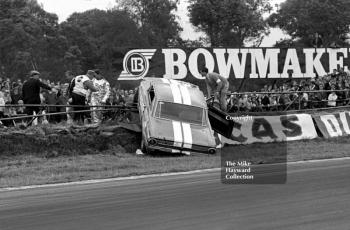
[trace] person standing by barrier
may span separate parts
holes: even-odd
[[[88,92],[88,90],[92,90],[90,91],[93,92],[97,91],[93,84],[92,79],[95,77],[96,73],[92,70],[88,70],[86,74],[87,75],[80,75],[75,77],[74,80],[74,86],[72,90],[71,99],[72,97],[72,103],[71,103],[74,107],[74,111],[80,111],[85,110],[86,100]],[[82,111],[81,113],[75,113],[74,118],[75,121],[80,122],[84,122],[85,115]]]
[[[30,79],[26,81],[23,85],[22,90],[22,96],[24,104],[35,104],[39,105],[41,104],[40,93],[40,88],[45,88],[43,89],[51,90],[51,87],[45,84],[39,80],[40,75],[41,74],[37,71],[34,70],[30,72]],[[36,114],[40,111],[40,107],[39,106],[33,107],[35,106],[27,106],[25,110],[26,115],[31,115]]]
[[[97,91],[91,93],[92,116],[92,122],[98,124],[102,123],[102,112],[100,111],[95,111],[103,108],[102,105],[105,105],[111,93],[110,86],[109,82],[102,76],[99,70],[95,70],[96,75],[94,79],[93,80],[93,84]]]
[[[18,102],[21,98],[22,97],[18,83],[14,82],[12,85],[12,88],[10,92],[11,99],[11,103],[14,104],[18,104]]]
[[[68,105],[70,105],[65,108],[65,112],[67,112],[67,122],[68,124],[72,124],[73,122],[73,114],[69,113],[73,111],[73,108],[69,106],[72,105],[72,94],[75,84],[75,78],[74,74],[70,71],[66,71],[65,74],[67,80],[69,81],[68,86],[65,93],[65,98],[66,96],[67,100],[66,104]]]
[[[207,68],[203,68],[201,72],[201,75],[205,77],[205,80],[207,88],[208,97],[209,99],[213,91],[214,92],[215,98],[219,98],[221,110],[226,111],[227,111],[227,101],[226,99],[229,86],[229,84],[228,80],[219,74],[214,72],[210,73],[208,73],[208,69]]]
[[[336,95],[335,91],[332,91],[330,95],[329,93],[328,100],[328,104],[327,102],[328,107],[336,107],[337,103],[338,96]]]
[[[50,105],[50,106],[46,108],[46,112],[49,113],[55,113],[59,112],[58,108],[51,105],[57,105],[58,101],[58,92],[57,88],[51,88],[53,89],[49,92],[44,94],[45,102],[45,104]],[[57,123],[59,119],[59,115],[51,115],[53,116],[48,116],[48,121],[51,123]]]
[[[3,99],[3,95],[4,94],[0,93],[0,118],[4,118],[5,104],[6,104],[4,98]],[[1,88],[0,91],[1,93]]]

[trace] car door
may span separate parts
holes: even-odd
[[[148,113],[149,107],[148,96],[148,92],[146,88],[142,86],[140,86],[139,96],[139,100],[138,105],[139,103],[139,109],[141,125],[142,132],[144,137],[147,138],[147,136],[146,127],[149,120],[149,111]]]
[[[142,130],[145,137],[147,137],[148,129],[149,129],[150,119],[152,111],[152,106],[154,105],[155,101],[155,96],[154,91],[152,86],[151,85],[147,88],[144,88],[144,91],[143,98],[140,98],[140,105],[141,109],[140,109],[142,114],[141,115]]]
[[[213,130],[218,133],[227,138],[229,138],[231,137],[234,126],[235,123],[231,120],[227,119],[228,114],[219,109],[213,105],[209,104],[208,105],[208,114],[210,123]]]

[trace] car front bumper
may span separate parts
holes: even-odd
[[[216,153],[216,149],[215,147],[201,146],[193,145],[192,148],[186,148],[178,147],[171,145],[157,142],[157,144],[153,145],[148,144],[147,148],[152,151],[160,151],[170,153],[184,153],[193,152],[202,153],[209,154],[207,153],[214,154]],[[215,150],[214,152],[210,152],[210,150]]]

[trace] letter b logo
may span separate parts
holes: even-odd
[[[144,65],[144,61],[143,58],[139,57],[132,57],[131,60],[131,71],[134,72],[141,72],[145,69]]]
[[[132,50],[127,53],[124,58],[123,63],[123,70],[120,75],[118,79],[119,80],[136,80],[141,79],[145,76],[147,75],[149,68],[149,61],[155,53],[156,49],[141,49],[139,50]]]

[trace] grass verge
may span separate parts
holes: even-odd
[[[8,187],[77,181],[84,180],[147,174],[173,172],[185,171],[220,167],[220,153],[215,155],[195,154],[188,156],[137,156],[133,153],[123,153],[117,148],[109,148],[102,151],[91,151],[86,154],[77,154],[76,151],[71,151],[67,154],[40,154],[37,152],[24,152],[13,154],[0,154],[0,188]],[[287,150],[287,161],[294,161],[315,159],[334,158],[350,156],[350,137],[337,138],[325,140],[320,138],[313,140],[299,141],[284,143],[255,144],[243,146],[227,146],[222,149],[225,153],[246,155],[244,154],[249,154],[254,157],[253,162],[258,163],[269,163],[274,160],[267,158],[263,155],[254,154],[258,148],[260,153],[265,152],[277,156],[283,151]]]

